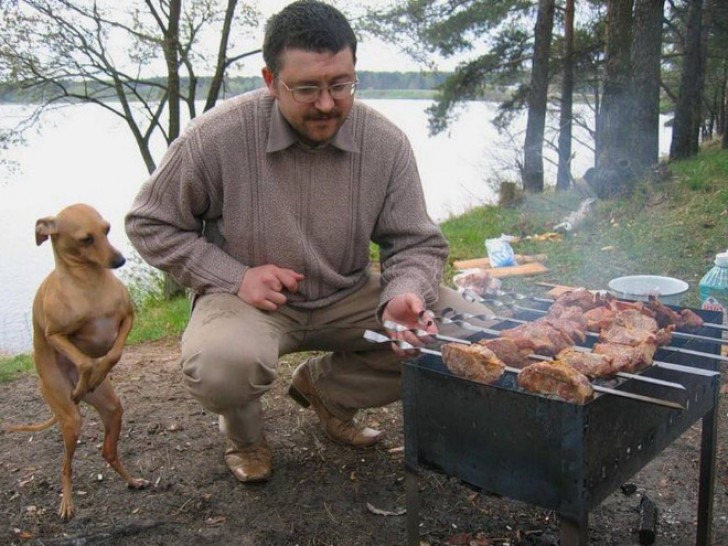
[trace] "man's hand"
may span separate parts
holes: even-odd
[[[392,298],[386,305],[382,314],[382,322],[389,320],[413,329],[423,330],[430,334],[437,334],[438,330],[430,312],[426,310],[424,302],[414,293],[407,293]],[[388,331],[389,337],[405,341],[416,347],[423,345],[423,339],[411,331]],[[403,356],[416,354],[416,350],[403,350],[394,342],[391,347],[396,354]]]
[[[237,295],[245,302],[259,309],[267,311],[274,311],[287,302],[287,298],[284,292],[294,293],[298,291],[298,284],[305,276],[292,270],[278,267],[273,264],[249,268],[245,273]]]

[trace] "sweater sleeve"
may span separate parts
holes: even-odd
[[[437,301],[439,287],[448,253],[448,245],[441,231],[428,215],[415,158],[409,142],[404,134],[400,132],[400,139],[386,197],[372,237],[373,242],[379,245],[383,288],[377,313],[379,318],[385,304],[394,297],[409,292],[417,293],[429,307]]]
[[[219,215],[221,197],[215,189],[214,179],[218,176],[202,159],[199,132],[188,130],[172,143],[155,172],[143,185],[125,219],[125,227],[130,240],[143,259],[152,265],[170,274],[180,283],[198,293],[221,292],[236,293],[239,288],[246,266],[206,239],[203,232],[206,219],[211,219]]]

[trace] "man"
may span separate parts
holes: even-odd
[[[315,410],[325,433],[334,441],[360,448],[377,443],[384,433],[356,422],[357,409],[382,406],[400,399],[400,360],[409,354],[395,346],[373,345],[362,338],[364,329],[380,329],[385,319],[434,333],[438,330],[426,311],[455,305],[472,312],[484,312],[482,307],[468,304],[453,291],[439,286],[448,247],[439,229],[428,217],[413,153],[405,135],[376,111],[354,100],[356,85],[356,38],[347,20],[335,8],[315,0],[301,0],[287,6],[267,22],[263,51],[266,65],[262,72],[267,89],[233,98],[191,122],[137,196],[126,222],[128,236],[145,260],[166,271],[196,293],[191,318],[182,340],[182,366],[186,387],[205,408],[220,415],[221,427],[227,436],[225,462],[238,480],[245,482],[265,481],[272,474],[271,452],[264,436],[260,398],[274,383],[279,356],[299,351],[329,351],[309,359],[295,370],[289,392],[296,401]],[[369,241],[380,247],[381,276],[369,270]],[[422,344],[412,332],[390,332],[391,337]]]

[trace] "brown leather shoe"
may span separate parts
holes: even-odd
[[[297,403],[304,407],[312,406],[319,418],[324,432],[333,440],[339,443],[356,447],[367,447],[376,443],[384,436],[384,432],[357,424],[353,419],[343,420],[336,417],[325,407],[316,393],[308,370],[307,363],[303,363],[294,371],[288,393]]]
[[[247,483],[267,481],[270,477],[272,472],[272,453],[264,436],[263,439],[256,445],[244,448],[240,448],[236,446],[228,439],[224,459],[228,467],[239,481]]]

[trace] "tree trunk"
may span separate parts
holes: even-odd
[[[528,101],[528,116],[524,150],[523,184],[526,191],[531,192],[542,192],[544,187],[543,146],[548,93],[548,70],[555,6],[555,0],[539,0],[539,5],[535,33],[534,54],[532,68],[531,84]]]
[[[722,112],[723,120],[722,147],[724,149],[728,149],[728,86],[725,87],[724,94],[724,99]]]
[[[234,18],[237,0],[228,0],[225,15],[223,27],[219,42],[218,55],[216,63],[215,72],[211,81],[204,109],[205,112],[214,107],[219,97],[224,79],[225,71],[227,67],[227,52],[232,23]]]
[[[641,173],[659,161],[659,115],[662,33],[662,26],[664,11],[664,0],[636,0],[634,15],[634,39],[632,50],[633,92],[635,99],[635,107],[633,117],[633,131],[631,137],[635,172]]]
[[[704,59],[702,55],[702,22],[703,0],[686,0],[688,8],[683,65],[680,88],[676,105],[670,152],[670,159],[679,159],[693,156],[698,153],[701,112],[701,101],[704,79]]]
[[[612,168],[619,162],[630,161],[630,138],[633,107],[631,93],[631,76],[632,12],[633,0],[610,0],[608,4],[607,23],[607,35],[604,82],[599,128],[601,135],[597,159],[597,167]]]
[[[559,157],[556,187],[557,190],[568,190],[571,184],[571,173],[570,169],[572,144],[573,91],[574,87],[574,15],[575,9],[574,0],[566,0],[565,9],[565,16],[563,74],[561,96],[560,127],[558,146],[558,153]]]
[[[179,72],[180,62],[179,47],[180,43],[179,36],[179,27],[181,12],[181,0],[170,0],[169,5],[169,17],[168,24],[164,32],[164,42],[163,47],[167,70],[167,87],[169,116],[167,142],[171,144],[180,134],[180,76]]]

